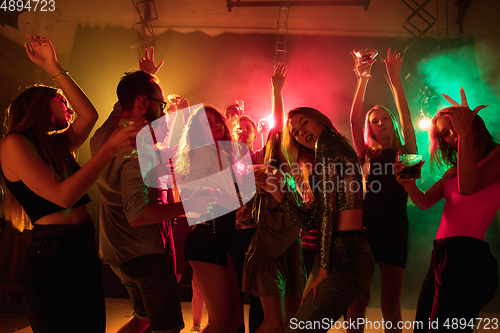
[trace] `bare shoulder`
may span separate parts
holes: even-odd
[[[9,146],[18,142],[21,142],[25,140],[28,141],[23,135],[16,133],[12,133],[7,135],[1,140],[1,147]]]
[[[20,161],[24,160],[22,156],[31,155],[37,155],[36,150],[33,144],[27,138],[22,135],[16,133],[12,133],[3,138],[0,144],[0,161],[4,174],[9,180],[14,181],[18,180],[17,174],[15,170],[19,168]]]
[[[454,177],[457,175],[456,167],[454,166],[452,167],[450,167],[443,175],[441,179],[444,181]]]
[[[1,140],[0,147],[0,151],[2,156],[2,162],[6,162],[3,159],[6,156],[12,157],[12,154],[16,154],[25,151],[33,151],[34,147],[30,140],[20,134],[13,133],[8,135]]]

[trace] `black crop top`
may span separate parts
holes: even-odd
[[[10,182],[1,172],[8,189],[20,203],[33,224],[39,219],[52,213],[67,209],[55,204],[38,195],[34,192],[21,180],[14,182]],[[84,194],[71,208],[78,207],[89,203],[91,200],[88,194]]]

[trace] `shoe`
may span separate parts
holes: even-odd
[[[200,333],[202,330],[202,326],[200,325],[196,325],[192,327],[190,331],[192,333]]]

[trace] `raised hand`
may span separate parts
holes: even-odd
[[[400,74],[402,63],[405,55],[401,55],[396,49],[392,54],[390,48],[388,48],[387,56],[387,60],[384,60],[387,72],[392,83],[393,79],[398,79],[400,78]]]
[[[457,107],[462,107],[466,108],[470,110],[465,93],[463,87],[461,87],[460,90],[461,99],[461,103],[460,104],[447,95],[443,93],[443,96],[452,106]],[[474,115],[475,115],[482,109],[487,107],[489,105],[479,105],[473,110],[471,110]]]
[[[26,52],[31,61],[49,73],[49,75],[53,76],[58,73],[54,73],[48,72],[52,69],[59,68],[55,71],[59,71],[60,67],[57,61],[56,53],[52,44],[49,39],[42,37],[38,36],[34,36],[27,34],[28,39],[30,44],[25,43]]]
[[[276,91],[282,91],[284,87],[288,73],[288,70],[286,65],[282,63],[279,63],[275,68],[274,73],[271,80],[273,89]]]
[[[141,71],[143,71],[152,75],[155,75],[160,69],[164,63],[164,61],[160,61],[155,67],[154,60],[154,49],[152,46],[150,51],[149,53],[147,47],[145,50],[145,57],[139,60],[139,67]]]
[[[460,107],[455,107],[447,109],[444,113],[444,115],[449,117],[452,123],[455,130],[459,136],[463,136],[463,135],[472,133],[472,126],[473,120],[479,110],[470,112],[472,111],[468,107],[464,107],[458,106]]]
[[[371,74],[370,74],[372,66],[376,59],[370,62],[361,62],[359,58],[356,55],[356,50],[355,52],[354,50],[350,52],[355,61],[355,65],[353,69],[353,70],[356,74],[358,78],[364,77],[365,78],[371,78]]]
[[[189,107],[189,102],[186,98],[182,97],[177,97],[176,99],[177,109],[179,110],[184,109],[188,107]]]
[[[267,118],[263,118],[259,120],[257,128],[257,132],[260,133],[268,133],[270,130],[270,124],[268,119]]]

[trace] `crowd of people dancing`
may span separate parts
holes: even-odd
[[[337,320],[354,321],[365,316],[376,262],[380,270],[382,314],[386,324],[385,332],[402,332],[401,297],[408,252],[408,197],[420,208],[425,210],[445,198],[444,210],[434,243],[429,270],[422,287],[415,318],[425,324],[414,332],[439,332],[456,330],[445,322],[461,317],[469,323],[461,330],[471,332],[482,308],[493,298],[498,285],[498,266],[483,236],[500,206],[500,148],[478,113],[485,105],[470,109],[463,88],[460,103],[444,95],[451,105],[435,113],[430,132],[431,163],[447,168],[442,178],[424,192],[417,186],[415,176],[407,176],[399,154],[417,154],[416,136],[401,79],[402,55],[389,49],[384,61],[397,113],[379,104],[365,111],[364,97],[374,61],[361,61],[354,52],[354,72],[358,79],[350,114],[352,145],[325,114],[311,107],[299,107],[285,113],[283,92],[288,74],[288,66],[278,63],[271,77],[273,109],[271,126],[241,113],[241,106],[232,105],[223,112],[212,106],[189,106],[187,99],[174,94],[165,98],[156,75],[163,63],[154,64],[154,49],[147,50],[138,71],[127,73],[118,82],[115,109],[90,140],[92,158],[81,167],[74,152],[87,140],[99,116],[89,99],[58,62],[54,48],[47,38],[29,35],[25,48],[29,59],[52,77],[59,88],[36,84],[20,93],[9,107],[0,148],[1,174],[8,190],[4,216],[19,230],[31,229],[32,240],[22,265],[21,280],[23,295],[33,332],[106,332],[105,306],[100,261],[108,264],[126,288],[133,304],[134,315],[119,329],[118,333],[179,332],[185,327],[178,284],[185,260],[193,268],[192,332],[229,333],[326,332]],[[91,198],[86,194],[95,183],[100,193],[99,221],[91,221],[86,209]],[[301,241],[315,239],[307,235],[317,235],[315,260],[304,260]],[[184,124],[177,146],[171,138],[176,114],[183,114]],[[250,295],[249,328],[244,325],[243,302],[245,294]],[[390,173],[371,172],[386,164],[393,166]],[[350,326],[348,332],[364,332],[364,325]],[[254,147],[258,133],[262,134],[262,148]],[[202,314],[206,306],[209,321],[202,326]],[[370,191],[370,184],[380,184],[380,191]],[[95,226],[99,231],[96,245]]]

